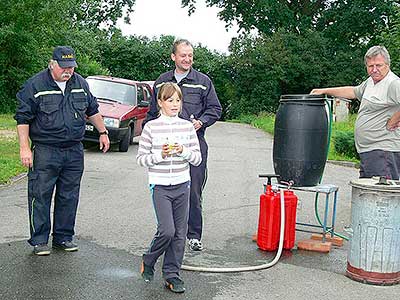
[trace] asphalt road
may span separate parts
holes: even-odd
[[[221,274],[183,271],[182,275],[188,290],[182,295],[175,295],[163,288],[159,265],[156,266],[156,279],[150,284],[146,284],[140,279],[139,268],[141,255],[146,249],[155,231],[154,215],[147,184],[146,170],[135,163],[136,144],[126,153],[119,153],[115,147],[106,155],[93,148],[85,151],[85,170],[76,227],[76,239],[81,249],[75,253],[66,253],[55,251],[48,257],[34,257],[27,242],[28,228],[26,178],[8,186],[0,187],[0,299],[169,299],[173,297],[180,299],[335,299],[369,299],[380,300],[399,299],[400,285],[382,287],[358,283],[344,276],[346,266],[348,242],[342,248],[334,247],[328,255],[295,249],[284,252],[278,264],[269,269],[253,272]],[[269,262],[274,254],[260,251],[251,239],[257,228],[259,195],[263,190],[262,180],[257,177],[262,173],[273,173],[272,160],[272,138],[259,130],[246,125],[220,122],[207,131],[209,146],[209,179],[205,190],[204,211],[204,251],[200,253],[186,252],[184,264],[188,265],[214,267],[231,267],[257,265]],[[353,168],[327,164],[322,183],[330,183],[340,186],[336,227],[340,233],[350,221],[350,208],[351,192],[348,182],[358,177],[358,170]],[[309,193],[297,193],[301,201],[297,211],[299,221],[314,223],[314,198]],[[297,232],[297,240],[309,237],[307,233]]]

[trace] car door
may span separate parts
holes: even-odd
[[[146,85],[138,84],[137,87],[137,110],[136,119],[135,132],[135,136],[140,135],[142,130],[142,124],[146,117],[147,113],[149,110],[149,106],[151,99],[151,95],[147,86]]]

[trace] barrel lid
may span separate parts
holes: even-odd
[[[382,191],[399,192],[400,192],[400,181],[396,180],[388,180],[377,177],[374,177],[370,178],[362,178],[350,181],[351,186],[365,189]]]
[[[289,95],[281,95],[280,101],[278,102],[283,103],[303,104],[316,105],[325,105],[325,101],[328,99],[326,95],[302,94],[293,94]]]
[[[281,100],[309,100],[313,101],[318,100],[324,101],[328,99],[328,97],[324,94],[319,95],[313,94],[289,94],[285,95],[281,95]]]

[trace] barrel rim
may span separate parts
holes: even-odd
[[[386,192],[400,193],[400,185],[378,185],[378,180],[375,180],[371,178],[361,178],[359,179],[350,181],[349,184],[350,186],[366,190],[369,190]],[[375,183],[374,185],[372,184]]]
[[[292,100],[279,100],[279,103],[282,104],[289,104],[307,106],[325,106],[325,100],[319,99],[321,100],[303,100],[299,99],[295,100],[294,99]]]
[[[349,261],[347,263],[346,276],[356,281],[376,285],[392,285],[400,283],[400,272],[383,273],[367,271],[360,268],[355,267],[351,265]]]
[[[320,100],[324,101],[329,99],[327,95],[325,94],[315,95],[317,94],[283,94],[285,95],[281,95],[280,99],[283,100],[290,100],[311,101],[315,101]]]

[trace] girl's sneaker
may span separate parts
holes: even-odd
[[[151,267],[147,265],[142,261],[141,268],[140,272],[142,277],[145,282],[151,282],[153,280],[154,276],[154,269]]]
[[[182,280],[178,277],[172,277],[174,278],[170,278],[166,279],[165,286],[170,290],[175,293],[181,293],[185,292],[184,281]]]

